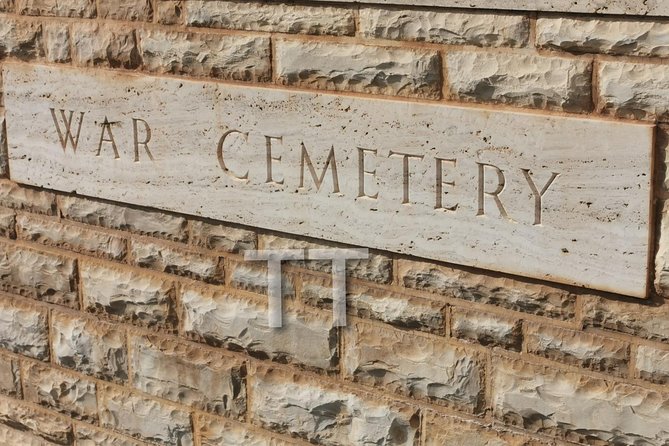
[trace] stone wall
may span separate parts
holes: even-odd
[[[669,300],[669,203],[669,180],[665,175],[669,125],[669,20],[659,17],[543,12],[315,3],[300,4],[181,0],[4,0],[0,2],[0,56],[3,62],[26,64],[62,64],[102,71],[112,70],[285,89],[335,91],[342,95],[387,95],[400,100],[487,107],[492,110],[528,110],[540,114],[656,122],[655,182],[656,226],[654,289],[645,301],[374,250],[367,261],[348,262],[348,327],[332,328],[331,276],[327,265],[316,262],[294,263],[284,266],[284,328],[267,328],[267,287],[263,263],[244,261],[244,249],[328,247],[333,243],[15,184],[3,156],[0,188],[0,444],[7,445],[421,445],[669,445]]]

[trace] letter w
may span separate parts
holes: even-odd
[[[72,131],[72,127],[74,111],[69,111],[69,119],[66,115],[65,110],[61,109],[59,110],[64,127],[64,131],[62,130],[57,118],[54,108],[50,108],[51,114],[64,152],[67,150],[68,140],[71,144],[74,152],[76,152],[84,117],[84,112],[80,112],[80,114],[76,136],[73,135]]]

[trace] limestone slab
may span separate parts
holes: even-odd
[[[442,105],[227,85],[218,83],[8,63],[3,70],[11,174],[14,181],[47,188],[319,238],[641,297],[646,296],[649,249],[649,228],[653,127],[649,124],[576,117],[551,116]]]

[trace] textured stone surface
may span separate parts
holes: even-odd
[[[525,333],[527,351],[553,360],[620,376],[627,376],[630,353],[630,347],[628,343],[612,338],[608,338],[598,335],[565,329],[537,323],[527,323]]]
[[[164,0],[157,3],[156,10],[158,24],[159,23],[167,25],[182,24],[184,23],[184,1],[180,0]]]
[[[139,271],[134,271],[86,263],[81,266],[81,289],[83,304],[88,311],[102,311],[132,321],[136,321],[151,326],[171,327],[174,323],[175,315],[175,291],[173,283]]]
[[[499,347],[511,350],[520,351],[522,343],[522,323],[520,319],[491,313],[486,313],[479,310],[471,310],[459,308],[452,308],[451,313],[451,336],[462,340],[475,342],[490,347]]]
[[[669,350],[656,348],[645,345],[640,345],[637,350],[636,359],[636,365],[638,376],[643,379],[659,384],[669,384]]]
[[[46,310],[40,309],[34,307],[10,298],[5,295],[0,295],[0,347],[19,354],[43,360],[49,360],[48,329],[47,314]]]
[[[543,57],[524,53],[505,53],[469,52],[450,52],[446,57],[448,73],[448,85],[453,96],[462,101],[506,104],[524,107],[577,112],[585,112],[592,109],[591,88],[591,65],[589,61],[581,60]]]
[[[239,253],[248,250],[257,249],[257,238],[255,232],[253,231],[216,224],[212,224],[200,221],[191,221],[191,231],[193,244],[206,249],[217,250],[233,253]]]
[[[98,17],[105,19],[111,19],[129,21],[152,21],[153,17],[152,1],[148,0],[98,0]]]
[[[347,312],[360,317],[375,319],[402,328],[417,330],[439,334],[445,334],[445,325],[444,304],[404,294],[360,286],[353,287],[349,284],[347,292]],[[301,297],[307,304],[323,308],[332,309],[332,288],[329,280],[310,279],[308,283],[304,280],[301,291]]]
[[[618,55],[651,56],[664,57],[669,56],[669,23],[665,22],[641,20],[626,20],[617,18],[567,17],[539,17],[536,24],[537,28],[537,45],[544,48],[551,48],[580,53],[600,53]]]
[[[0,205],[19,210],[24,210],[35,213],[52,215],[56,212],[56,199],[54,194],[48,192],[26,187],[22,187],[15,183],[7,180],[0,180]]]
[[[97,412],[96,387],[94,382],[76,377],[39,364],[26,364],[23,369],[24,399],[56,410],[76,419],[80,419],[90,422],[96,422],[98,417]]]
[[[91,376],[120,383],[127,381],[128,377],[127,351],[124,332],[107,323],[80,318],[75,315],[57,312],[52,312],[52,350],[56,364],[66,367]]]
[[[16,218],[16,214],[13,210],[5,208],[0,208],[0,236],[10,238],[16,238],[16,230],[15,226]]]
[[[76,428],[75,436],[76,440],[76,446],[148,446],[148,443],[130,440],[129,438],[124,437],[109,432],[96,429],[89,425],[79,424]]]
[[[57,443],[47,442],[42,438],[30,432],[11,428],[5,425],[0,425],[0,444],[8,445],[35,446],[53,446]]]
[[[64,24],[58,23],[45,23],[43,26],[45,56],[48,62],[66,63],[71,61],[70,36],[68,27]]]
[[[284,363],[295,363],[317,368],[329,370],[337,365],[337,342],[336,329],[330,327],[331,322],[323,317],[299,310],[283,312],[283,328],[269,328],[268,323],[268,311],[266,302],[222,292],[185,288],[182,293],[181,300],[183,307],[183,326],[187,333],[201,338],[214,345],[220,345],[235,350],[243,350],[253,357],[273,360]]]
[[[167,446],[193,446],[192,426],[189,414],[172,406],[139,395],[115,388],[108,387],[103,390],[99,390],[100,422],[102,427],[114,429],[142,440],[158,443]]]
[[[338,8],[327,6],[306,6],[282,3],[270,3],[250,2],[240,3],[233,1],[203,1],[191,0],[184,3],[188,26],[197,26],[255,31],[309,34],[344,35],[351,35],[356,31],[352,8]]]
[[[83,66],[91,66],[132,69],[136,68],[141,64],[141,60],[134,31],[126,27],[106,24],[80,22],[72,25],[72,35],[73,59],[74,63]]]
[[[243,262],[231,262],[229,268],[230,286],[255,293],[263,294],[267,294],[268,287],[267,282],[267,269],[266,262],[258,261],[247,261]],[[292,278],[282,273],[282,297],[295,297],[295,288]]]
[[[240,361],[188,344],[165,339],[134,336],[130,339],[134,387],[149,394],[202,410],[210,411],[233,418],[243,417],[246,409],[245,367]]]
[[[404,260],[399,260],[399,282],[409,288],[427,291],[479,303],[497,305],[509,309],[567,320],[574,317],[576,296],[560,288],[522,282],[513,279],[483,275],[427,263]]]
[[[186,219],[168,214],[159,212],[141,210],[129,207],[76,197],[59,196],[58,201],[59,207],[64,217],[81,222],[116,229],[125,230],[136,233],[178,241],[185,241],[187,237],[186,227],[187,223]]]
[[[51,413],[39,410],[15,400],[8,399],[4,397],[0,397],[0,423],[17,430],[25,432],[46,441],[65,446],[72,445],[73,433],[71,423],[64,421],[61,417],[56,417]],[[40,445],[45,444],[40,442]]]
[[[367,399],[340,388],[336,389],[299,375],[294,375],[269,368],[261,368],[255,371],[251,386],[254,396],[251,401],[250,416],[253,421],[267,428],[303,438],[310,442],[324,445],[383,444],[388,446],[401,445],[414,445],[418,424],[418,416],[413,410],[401,404],[390,404],[386,402]]]
[[[457,407],[467,412],[480,412],[483,403],[484,371],[483,359],[475,352],[456,347],[411,333],[389,329],[384,329],[358,322],[350,324],[345,333],[345,347],[342,361],[346,373],[355,381],[411,397],[430,401],[437,404]]]
[[[47,219],[28,214],[22,214],[16,218],[18,238],[21,239],[36,242],[89,255],[97,256],[113,260],[122,260],[127,253],[126,240],[120,236],[112,235],[92,229],[55,220]]]
[[[229,80],[250,81],[260,82],[269,80],[271,75],[269,38],[263,37],[239,36],[202,33],[190,33],[156,30],[141,30],[142,54],[145,69],[154,73],[186,74],[192,76],[205,76]]]
[[[159,271],[188,277],[212,283],[222,283],[224,278],[223,259],[217,256],[201,254],[176,247],[151,241],[132,239],[129,247],[131,263],[137,266],[153,269]]]
[[[340,91],[347,91],[437,99],[441,98],[441,65],[439,55],[433,51],[340,44],[321,42],[284,41],[278,40],[276,44],[276,71],[279,82],[284,85]]]
[[[78,304],[76,288],[77,279],[76,274],[76,261],[71,258],[54,254],[44,253],[14,245],[0,244],[0,288],[13,293],[20,294],[57,304],[77,308]]]
[[[617,331],[649,339],[664,341],[669,341],[669,302],[634,302],[590,296],[583,302],[583,316],[585,325]]]
[[[500,360],[495,363],[493,406],[495,416],[508,424],[518,426],[530,431],[549,434],[575,442],[591,444],[624,444],[665,445],[669,440],[669,412],[667,408],[669,394],[653,391],[622,383],[614,383],[569,372],[527,364],[517,360]]]
[[[270,432],[255,429],[249,425],[221,418],[216,418],[198,414],[196,418],[199,428],[201,446],[237,446],[241,445],[248,446],[289,446],[298,445],[297,442],[279,439],[271,435]]]
[[[18,359],[2,354],[0,357],[0,393],[14,397],[21,397],[22,392],[20,380],[20,376],[19,363]]]
[[[447,44],[461,44],[483,46],[497,46],[518,47],[526,45],[529,37],[529,20],[527,16],[521,14],[448,12],[413,9],[405,9],[370,7],[361,7],[360,12],[360,30],[363,36],[395,40],[423,41]]]
[[[3,17],[0,27],[0,58],[9,57],[16,57],[23,60],[30,60],[44,56],[43,44],[42,29],[41,25],[30,21],[11,18],[7,17]]]
[[[24,15],[45,16],[73,17],[90,18],[94,18],[96,14],[96,0],[16,0],[16,6],[19,13]]]
[[[0,11],[5,12],[14,12],[15,6],[15,0],[0,0]]]

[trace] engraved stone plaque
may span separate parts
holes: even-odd
[[[640,297],[646,296],[648,283],[653,126],[614,120],[496,111],[490,109],[294,91],[118,73],[7,63],[3,71],[11,178],[21,183],[302,235]]]

